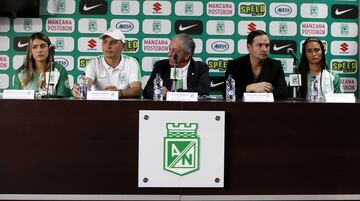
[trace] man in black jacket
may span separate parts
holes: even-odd
[[[230,73],[235,81],[236,89],[236,97],[240,99],[243,97],[243,93],[247,92],[266,93],[273,93],[275,99],[282,99],[288,97],[288,90],[283,70],[280,61],[274,59],[268,58],[270,43],[269,38],[265,32],[261,30],[257,30],[250,32],[247,38],[247,49],[249,54],[230,61],[228,63],[225,75],[225,82]],[[223,96],[225,97],[226,90],[224,87],[223,92]]]
[[[153,81],[157,74],[159,74],[163,81],[164,91],[164,95],[165,97],[167,92],[172,88],[172,81],[170,77],[171,69],[174,65],[174,55],[177,54],[178,60],[178,67],[180,70],[180,77],[177,81],[177,90],[179,92],[198,92],[199,95],[209,95],[209,71],[208,67],[205,63],[198,61],[194,61],[193,55],[195,48],[195,44],[192,38],[188,35],[184,33],[181,33],[174,36],[171,40],[169,47],[168,59],[162,60],[155,63],[153,70],[149,79],[143,91],[143,98],[153,98]]]

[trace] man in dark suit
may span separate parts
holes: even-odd
[[[168,59],[162,60],[155,63],[153,70],[149,79],[143,91],[143,98],[153,98],[153,81],[157,74],[159,74],[163,81],[164,91],[164,95],[165,97],[167,92],[172,88],[172,81],[170,77],[171,69],[175,63],[174,59],[174,55],[177,54],[178,60],[179,76],[176,87],[178,92],[198,92],[199,95],[209,95],[209,71],[208,67],[205,63],[198,61],[194,61],[193,55],[195,48],[195,44],[192,38],[188,35],[184,33],[181,33],[174,36],[171,40],[169,47]]]
[[[282,99],[288,97],[288,91],[284,73],[280,61],[274,59],[268,58],[270,43],[269,38],[265,32],[261,30],[257,30],[250,32],[247,38],[247,49],[249,54],[230,61],[228,63],[225,75],[225,82],[230,73],[235,81],[236,89],[236,97],[241,100],[244,92],[269,93],[273,93],[275,99]],[[224,87],[223,92],[223,96],[225,97],[226,90]]]

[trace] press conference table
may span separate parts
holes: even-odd
[[[69,99],[7,100],[0,98],[0,199],[7,199],[6,195],[52,194],[81,195],[158,195],[313,195],[351,195],[358,196],[360,192],[360,104],[327,104],[285,101],[270,103],[244,103],[240,102],[228,103],[221,101],[183,102],[157,102],[146,100],[93,101]],[[139,110],[181,110],[226,111],[225,152],[225,188],[138,188],[138,132]]]

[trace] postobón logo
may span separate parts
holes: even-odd
[[[344,5],[334,4],[333,6],[332,4],[331,13],[333,18],[338,19],[357,19],[358,17],[358,7],[355,5]]]
[[[0,70],[7,70],[9,67],[9,57],[6,55],[0,55]]]
[[[354,74],[357,72],[358,64],[357,60],[351,59],[334,59],[332,60],[331,61],[331,67],[332,71],[336,73],[347,74]]]
[[[174,173],[180,176],[183,176],[192,172],[199,170],[199,164],[200,140],[197,134],[198,127],[198,123],[188,123],[190,124],[182,123],[166,123],[167,135],[164,139],[164,152],[163,159],[164,157],[163,166],[164,170]]]
[[[25,37],[20,36],[16,37],[15,36],[13,44],[14,50],[19,51],[26,51],[28,44],[29,37]]]
[[[266,7],[265,3],[253,2],[243,2],[239,4],[239,15],[242,17],[264,17],[266,14]]]
[[[98,15],[103,15],[107,13],[107,2],[103,0],[81,0],[80,3],[79,7],[80,11],[81,14]]]
[[[270,53],[273,54],[288,54],[287,51],[288,48],[292,48],[296,53],[297,47],[297,43],[293,40],[271,40],[270,43]]]
[[[203,25],[202,21],[198,20],[176,20],[175,23],[175,31],[177,34],[180,33],[185,33],[195,35],[201,35],[203,32]]]

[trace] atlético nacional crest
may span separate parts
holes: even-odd
[[[166,123],[167,135],[164,139],[164,170],[174,173],[178,175],[183,176],[192,172],[199,170],[199,156],[200,148],[199,138],[197,134],[198,123],[192,123],[188,124],[184,123]]]

